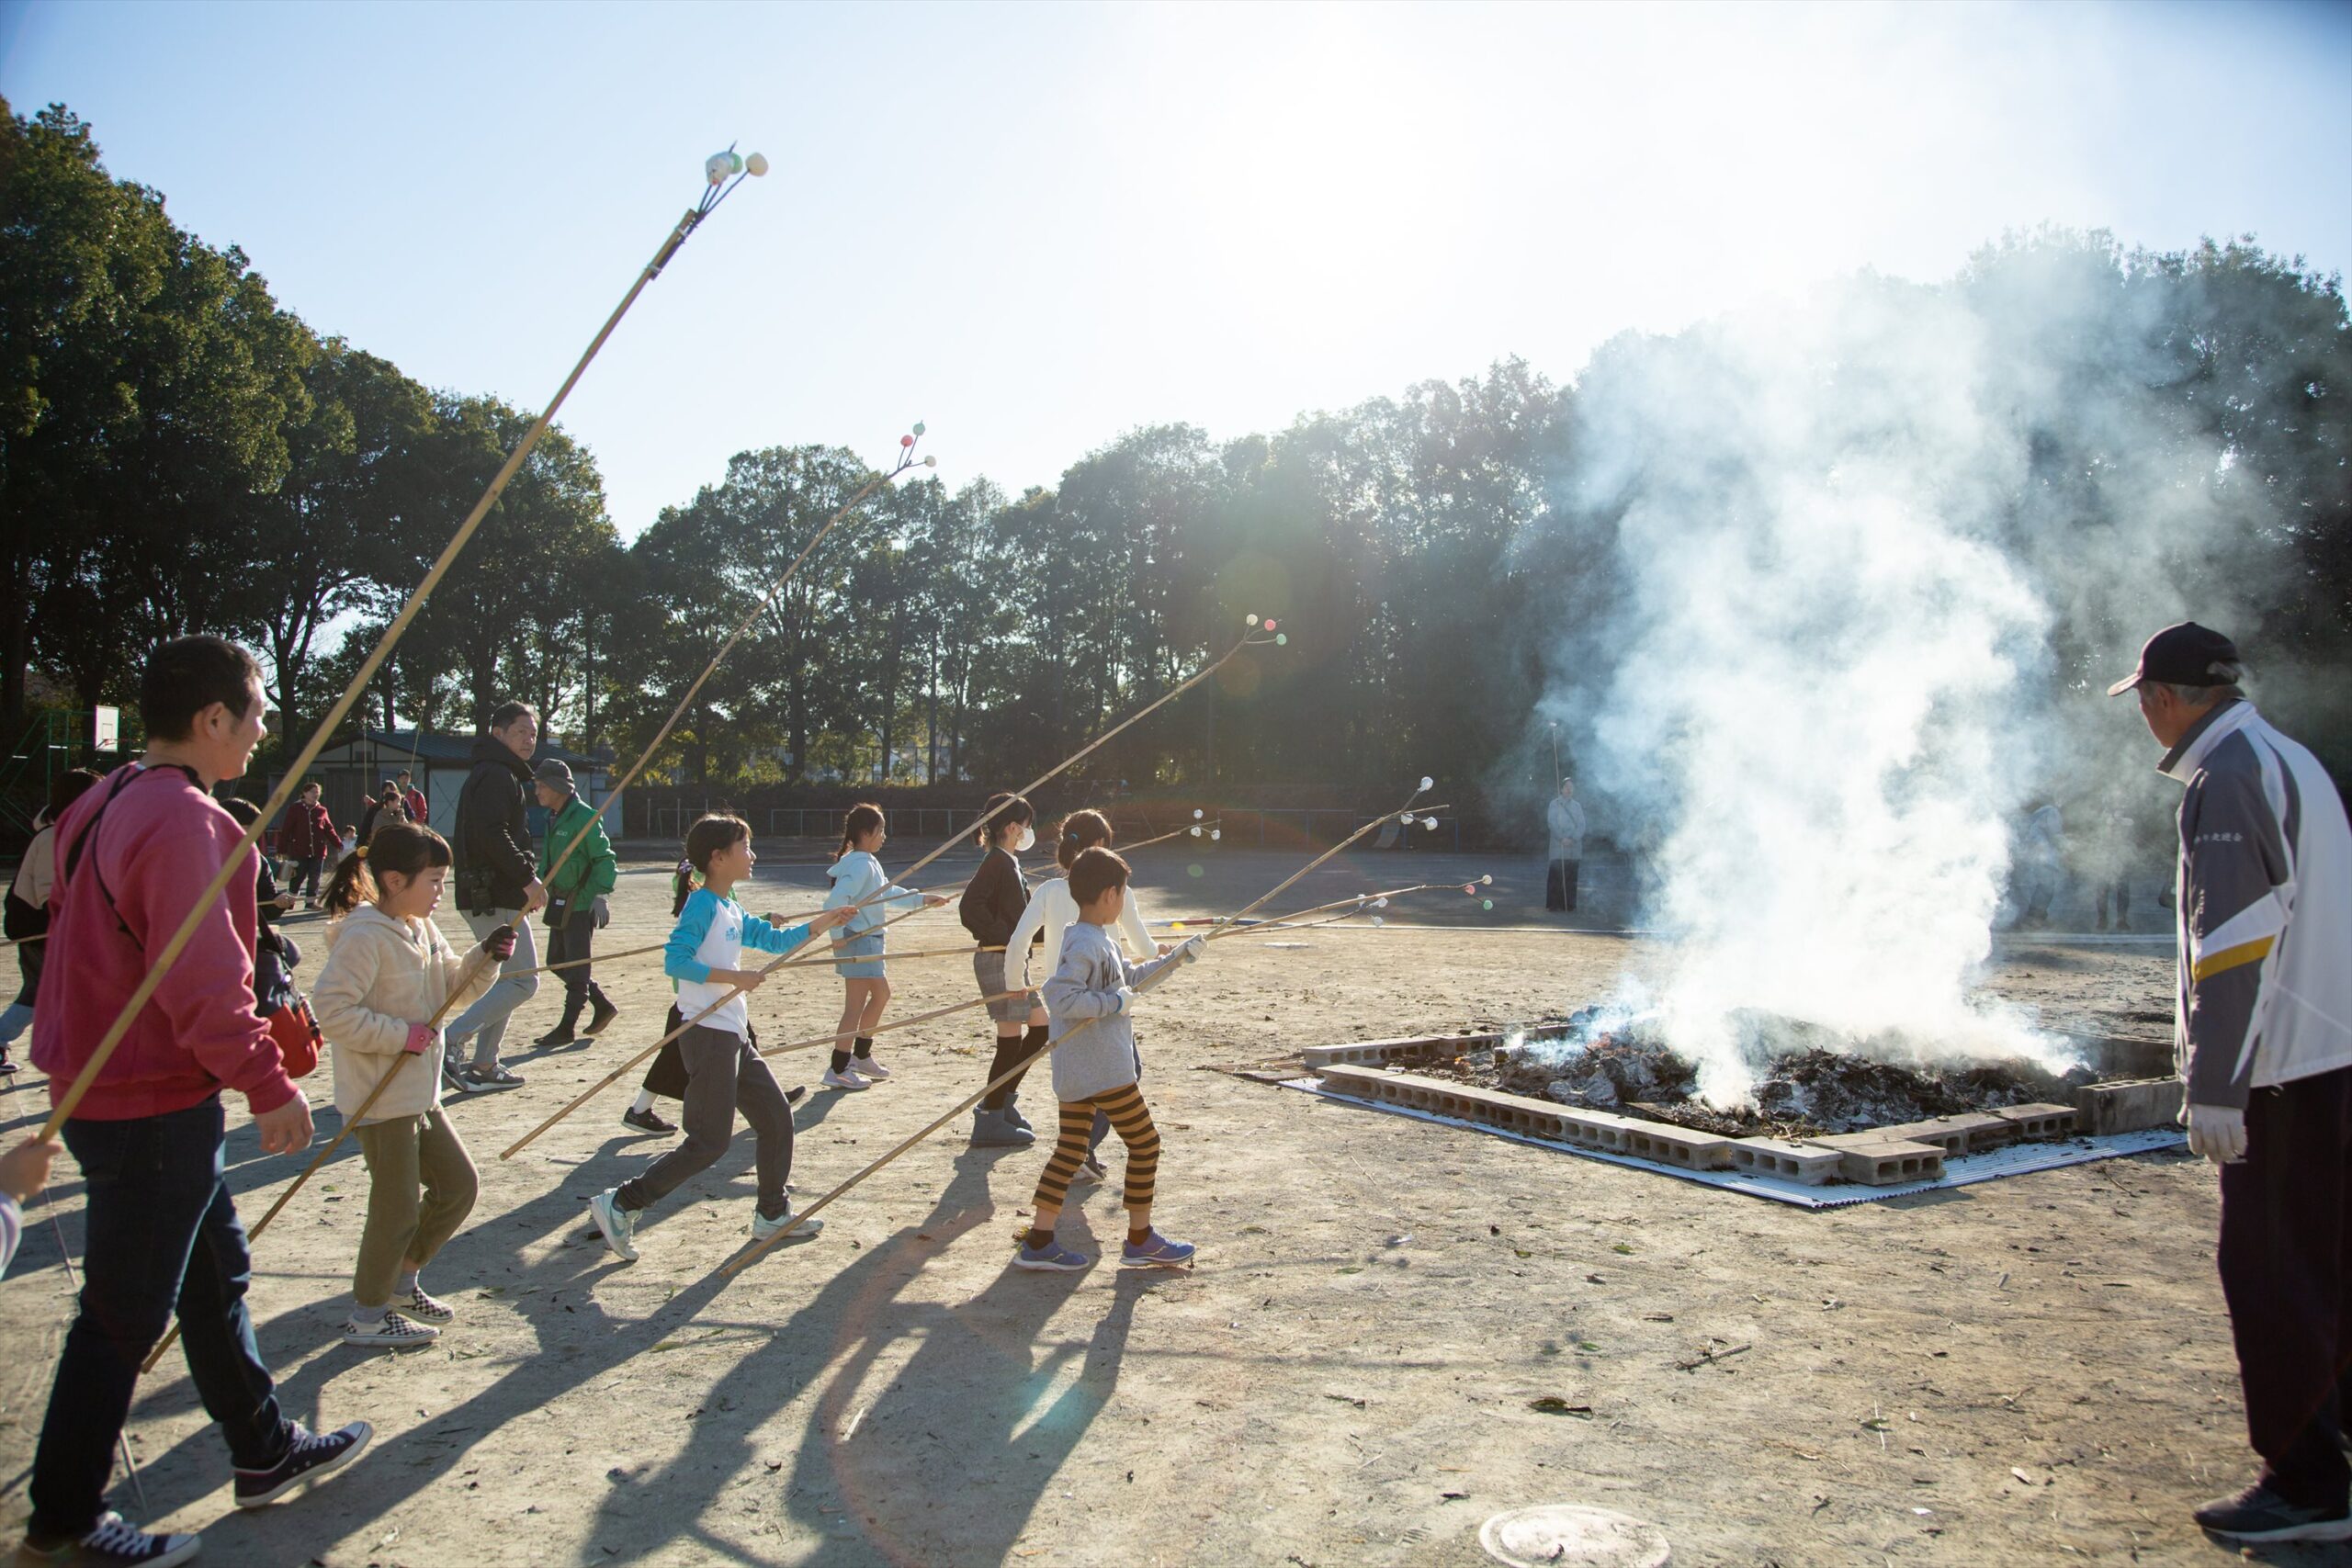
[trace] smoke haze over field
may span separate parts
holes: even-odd
[[[2255,641],[2284,569],[2273,504],[2227,441],[2198,430],[2180,382],[2212,354],[2154,318],[2170,293],[2094,243],[2005,246],[1952,285],[1930,288],[1865,276],[1665,339],[1622,339],[1601,350],[1577,390],[1571,471],[1562,476],[1558,516],[1601,581],[1554,652],[1555,677],[1536,718],[1570,733],[1600,829],[1625,844],[1649,840],[1658,880],[1649,916],[1682,942],[1677,972],[1657,998],[1673,1043],[1702,1065],[1701,1094],[1720,1103],[1746,1097],[1752,1065],[1737,1049],[1735,1010],[1761,1009],[1868,1036],[1896,1035],[1922,1054],[2049,1055],[2028,1019],[1984,1010],[1966,998],[2008,887],[2014,828],[2037,803],[2063,800],[2075,832],[2122,814],[2151,821],[2164,802],[2133,704],[2101,694],[2155,626],[2192,616]],[[2153,851],[2135,863],[2143,879],[2165,863]]]

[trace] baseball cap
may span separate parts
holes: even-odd
[[[2109,686],[2108,694],[2113,696],[2133,689],[2144,682],[2189,686],[2213,686],[2232,683],[2211,671],[2215,664],[2235,665],[2242,661],[2233,643],[2224,635],[2189,621],[2165,627],[2144,644],[2137,668],[2132,675]]]

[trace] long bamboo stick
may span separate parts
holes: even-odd
[[[217,902],[266,828],[288,804],[309,768],[480,527],[481,522],[545,433],[571,390],[634,302],[698,222],[701,213],[691,210],[676,226],[606,320],[545,409],[533,423],[473,508],[286,771],[279,785],[156,956],[44,1123],[43,1137],[55,1137],[204,920],[215,913]]]

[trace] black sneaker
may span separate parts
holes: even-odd
[[[594,1000],[592,1017],[582,1032],[586,1036],[597,1036],[616,1017],[620,1010],[607,999],[598,998]]]
[[[19,1069],[19,1065],[14,1060],[6,1047],[0,1045],[0,1074],[16,1074]]]
[[[2328,1542],[2352,1541],[2352,1509],[2342,1504],[2330,1507],[2301,1507],[2290,1503],[2259,1483],[2233,1496],[2216,1499],[2195,1510],[2195,1523],[2212,1533],[2236,1541],[2265,1542],[2304,1540]]]
[[[455,1060],[445,1056],[442,1066],[442,1082],[445,1092],[458,1096],[471,1094],[473,1087],[466,1078],[463,1072]]]
[[[67,1568],[169,1568],[195,1557],[201,1540],[195,1533],[151,1534],[129,1524],[117,1512],[102,1512],[93,1529],[83,1537],[43,1548],[28,1538],[19,1547],[15,1562],[19,1564],[56,1564]]]
[[[663,1135],[674,1133],[677,1129],[650,1107],[642,1111],[632,1109],[625,1112],[621,1120],[626,1126],[651,1134]]]
[[[542,1049],[551,1049],[574,1043],[575,1036],[570,1026],[560,1026],[534,1041],[534,1046]]]
[[[285,1457],[277,1465],[258,1472],[239,1468],[234,1474],[234,1502],[239,1508],[253,1509],[269,1505],[300,1483],[323,1477],[356,1458],[373,1436],[372,1425],[357,1420],[326,1435],[312,1434],[299,1423],[291,1424],[291,1442]]]

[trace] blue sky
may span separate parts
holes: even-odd
[[[2001,230],[2055,221],[2165,249],[2240,231],[2330,271],[2352,262],[2352,6],[1182,6],[61,4],[0,0],[0,89],[20,114],[62,100],[94,124],[112,171],[163,189],[177,220],[216,244],[241,243],[290,309],[432,383],[539,405],[698,187],[701,158],[731,141],[769,154],[775,172],[738,193],[648,293],[567,407],[563,423],[598,454],[618,526],[630,536],[753,445],[837,441],[883,461],[906,424],[922,418],[950,484],[984,473],[1016,491],[1135,424],[1187,419],[1226,437],[1519,354],[1562,380],[1618,330],[1662,330],[1851,269],[1940,278]]]

